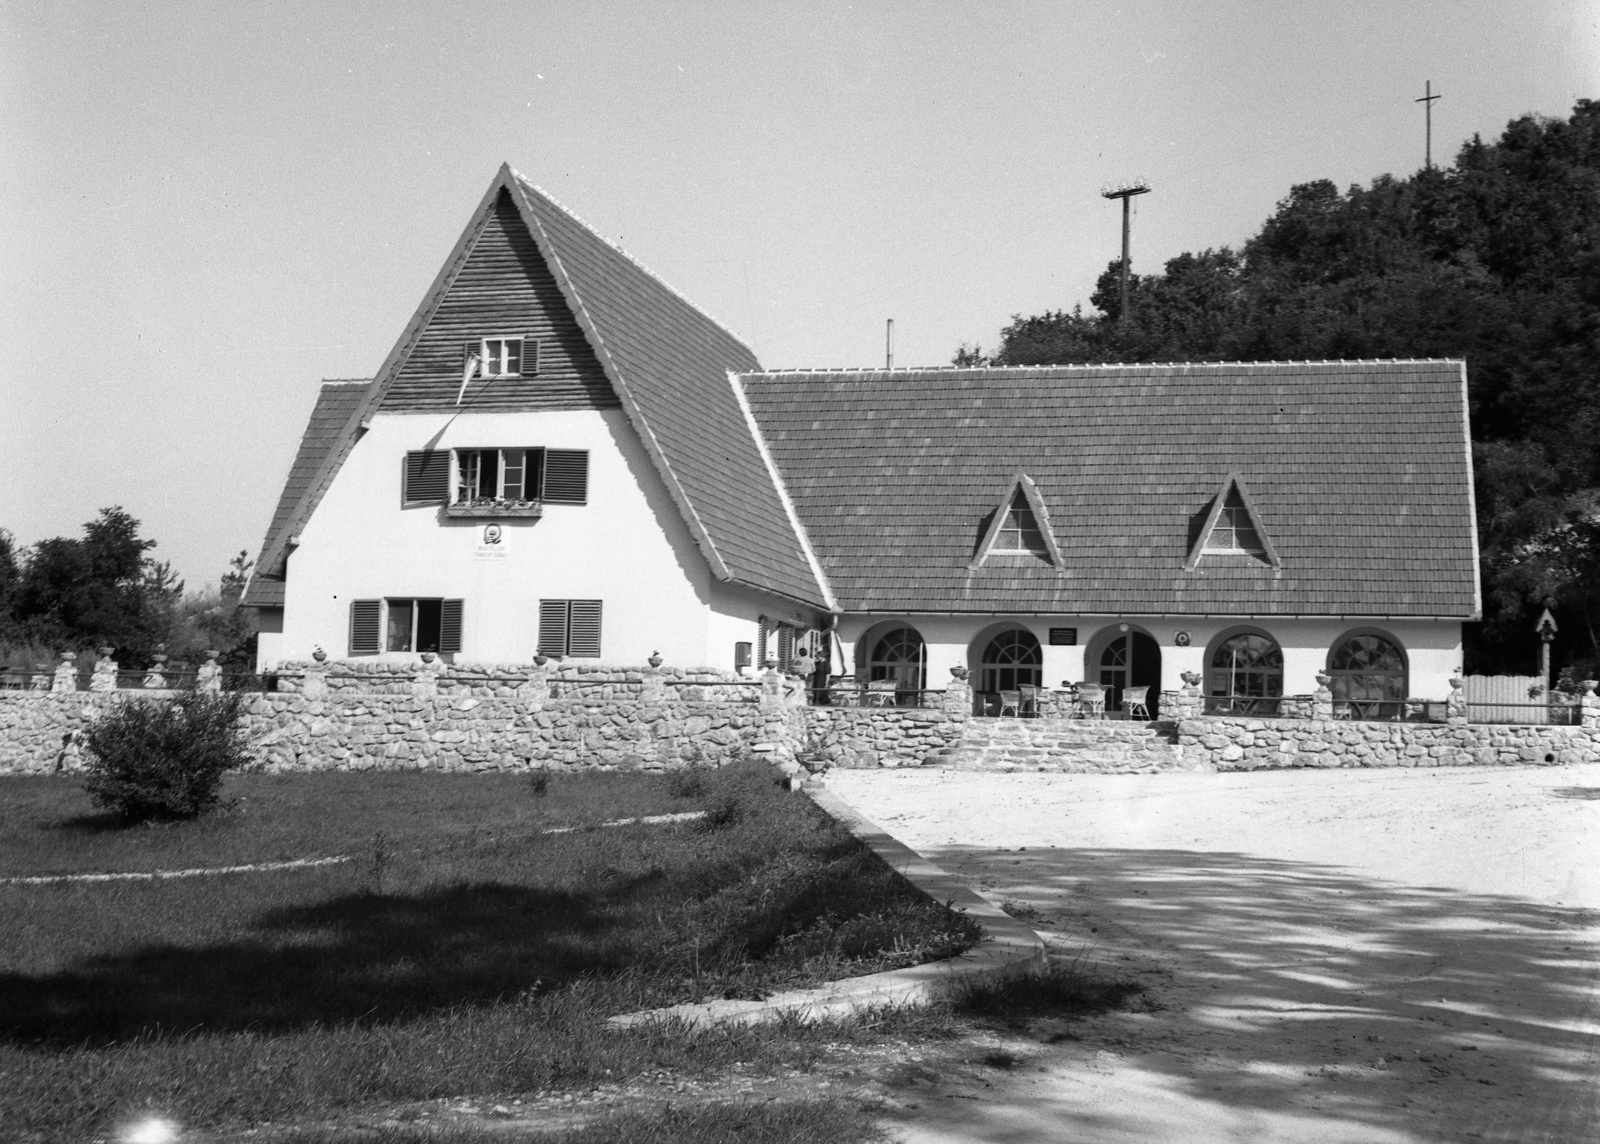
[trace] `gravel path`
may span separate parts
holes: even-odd
[[[1076,951],[1145,981],[1164,1010],[1094,1018],[979,1093],[954,1085],[936,1087],[894,1115],[896,1132],[914,1143],[1072,1141],[1084,1144],[1470,1141],[1600,1142],[1600,764],[1564,768],[1317,771],[1122,776],[999,774],[922,770],[833,772],[828,786],[907,844],[991,896],[1037,910],[1034,923],[1058,951]]]

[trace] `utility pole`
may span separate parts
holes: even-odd
[[[1431,154],[1431,118],[1432,102],[1442,97],[1442,94],[1435,94],[1431,92],[1431,80],[1427,80],[1425,86],[1425,96],[1413,101],[1425,103],[1425,132],[1425,165],[1427,169],[1432,169]]]
[[[1101,193],[1105,199],[1122,199],[1122,250],[1120,270],[1121,301],[1119,321],[1125,323],[1129,309],[1130,229],[1130,201],[1133,196],[1148,193],[1151,188],[1140,179],[1117,187],[1103,189]]]

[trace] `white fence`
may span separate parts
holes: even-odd
[[[1537,725],[1573,723],[1577,721],[1574,702],[1570,697],[1557,693],[1553,696],[1546,695],[1544,688],[1545,681],[1542,676],[1482,675],[1467,675],[1464,680],[1464,692],[1468,710],[1468,721],[1474,723],[1529,724]]]

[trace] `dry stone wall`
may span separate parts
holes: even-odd
[[[1186,720],[1179,724],[1179,745],[1186,763],[1226,770],[1303,767],[1411,767],[1497,765],[1551,765],[1600,761],[1600,730],[1592,727],[1374,722],[1339,720],[1257,720],[1209,717]]]
[[[468,672],[435,662],[429,665],[297,665],[289,690],[246,697],[245,727],[255,768],[268,771],[386,769],[466,771],[532,769],[647,769],[715,765],[749,752],[766,756],[787,769],[934,765],[1113,772],[1138,770],[1481,765],[1548,765],[1600,760],[1600,699],[1589,686],[1581,700],[1583,726],[1468,725],[1453,700],[1449,723],[1359,722],[1326,718],[1333,708],[1323,695],[1314,696],[1316,717],[1257,719],[1201,716],[1199,692],[1191,685],[1162,703],[1181,718],[1174,725],[972,718],[966,682],[955,679],[930,708],[805,707],[799,684],[771,672],[756,682],[706,670],[565,668],[554,663]],[[115,705],[133,700],[172,698],[174,691],[0,691],[0,775],[75,770],[83,764],[79,740],[84,727]]]

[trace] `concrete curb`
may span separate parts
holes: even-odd
[[[1044,966],[1046,946],[1039,935],[941,868],[910,849],[816,781],[801,788],[819,806],[928,897],[979,921],[985,932],[984,939],[962,955],[916,966],[832,982],[820,987],[777,993],[761,1001],[725,1000],[680,1005],[611,1017],[607,1023],[621,1028],[675,1019],[693,1025],[723,1023],[753,1024],[792,1015],[804,1021],[892,1005],[916,1005],[945,998],[959,983]]]

